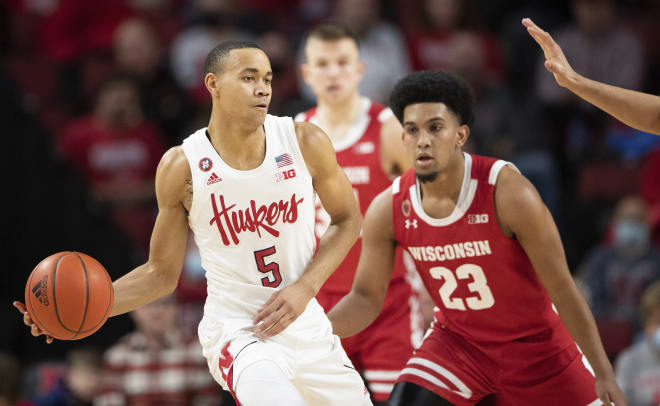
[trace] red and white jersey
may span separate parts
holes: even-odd
[[[388,108],[373,102],[367,98],[361,98],[362,110],[357,120],[342,140],[333,144],[335,150],[338,163],[344,170],[352,186],[359,203],[362,215],[364,215],[371,201],[381,192],[389,187],[392,179],[382,170],[380,150],[380,139],[382,126],[385,121],[393,115],[392,111]],[[361,239],[358,239],[343,261],[322,287],[324,291],[346,293],[350,291],[353,281],[361,250]],[[323,235],[330,223],[330,217],[317,197],[316,204],[316,223],[315,232],[317,240]],[[298,114],[293,121],[310,122],[320,126],[316,114],[318,109],[314,107],[308,111]],[[400,253],[397,258],[392,276],[392,280],[404,278],[406,274]]]
[[[294,283],[304,271],[314,254],[316,243],[314,236],[314,191],[311,178],[299,147],[292,119],[268,115],[264,123],[266,148],[264,160],[258,167],[250,170],[237,170],[226,164],[218,154],[207,136],[206,128],[202,128],[183,141],[183,148],[191,169],[193,188],[193,199],[189,215],[189,223],[206,273],[208,294],[203,317],[221,321],[238,320],[248,326],[257,311],[275,291]],[[310,305],[320,307],[314,299]],[[304,312],[300,319],[306,318]]]
[[[394,239],[410,253],[428,291],[439,310],[436,314],[437,319],[450,330],[476,342],[508,342],[539,333],[562,348],[573,342],[558,316],[527,255],[517,240],[506,236],[499,227],[494,206],[494,188],[499,172],[509,162],[465,153],[465,172],[458,201],[452,213],[446,218],[432,218],[424,212],[419,185],[413,169],[394,181],[392,186]]]

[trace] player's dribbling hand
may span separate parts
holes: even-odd
[[[29,326],[31,329],[31,333],[33,336],[46,335],[46,342],[49,344],[53,342],[53,337],[44,333],[32,320],[26,308],[25,304],[19,301],[15,301],[11,304],[23,315],[23,320],[25,325]]]
[[[627,402],[623,393],[617,384],[614,376],[607,377],[599,377],[597,376],[595,380],[595,387],[597,395],[604,405],[605,406],[627,406]]]
[[[527,29],[529,33],[533,38],[541,47],[544,53],[546,60],[544,64],[545,68],[553,74],[558,84],[563,87],[567,87],[571,79],[577,75],[568,62],[560,46],[554,40],[550,34],[540,28],[529,18],[523,18],[522,23]]]
[[[288,286],[274,293],[258,312],[252,324],[256,326],[255,333],[259,338],[266,338],[274,336],[282,331],[298,317],[305,309],[309,301],[315,296],[313,291],[310,287],[299,281]]]

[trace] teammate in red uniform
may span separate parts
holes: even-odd
[[[308,121],[321,127],[329,136],[335,149],[338,162],[348,176],[363,213],[374,198],[391,185],[391,181],[411,166],[403,151],[401,136],[403,129],[391,110],[360,95],[358,85],[366,68],[360,60],[357,37],[347,27],[334,23],[324,23],[309,32],[305,46],[305,62],[302,66],[303,76],[317,97],[318,106],[298,115],[294,121]],[[398,251],[382,313],[370,327],[356,336],[343,340],[342,344],[353,363],[366,380],[374,402],[385,402],[398,376],[414,347],[420,343],[422,338],[421,319],[417,297],[406,280],[406,271],[401,250]],[[358,240],[342,263],[323,286],[316,298],[327,312],[345,295],[350,291],[360,254],[360,241]],[[316,235],[322,236],[331,220],[318,201]],[[408,255],[408,262],[413,263]]]
[[[392,186],[377,197],[367,211],[363,228],[363,248],[352,290],[329,314],[335,333],[342,337],[357,333],[375,319],[385,296],[396,245],[400,245],[412,255],[418,270],[438,309],[434,323],[420,348],[415,351],[402,372],[389,400],[391,405],[473,405],[488,394],[495,394],[506,405],[575,405],[626,404],[601,343],[589,308],[574,284],[566,262],[561,241],[552,217],[532,185],[509,162],[462,153],[473,119],[473,104],[469,88],[460,80],[442,72],[425,71],[412,74],[398,83],[391,96],[392,110],[404,127],[403,143],[414,164],[414,168],[395,180]]]

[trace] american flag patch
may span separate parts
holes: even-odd
[[[279,168],[293,164],[292,156],[288,153],[286,153],[275,157],[275,161],[277,165],[278,169]]]

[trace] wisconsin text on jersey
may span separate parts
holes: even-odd
[[[263,204],[257,207],[255,200],[250,200],[250,207],[243,209],[234,209],[237,204],[226,205],[224,196],[220,195],[217,197],[220,207],[218,207],[215,194],[211,194],[211,202],[214,215],[210,220],[209,225],[216,224],[221,236],[223,244],[227,246],[231,244],[228,237],[227,233],[227,229],[234,244],[239,244],[238,234],[242,232],[256,232],[260,238],[262,229],[275,237],[279,237],[279,231],[273,227],[277,223],[281,215],[281,223],[295,223],[298,218],[298,205],[303,202],[304,198],[297,200],[295,193],[290,197],[290,202],[286,202],[282,200],[268,204]]]
[[[492,254],[491,248],[488,240],[481,240],[479,241],[465,242],[449,244],[442,246],[428,246],[414,247],[412,246],[406,247],[415,260],[420,261],[441,261],[472,257],[483,256]]]

